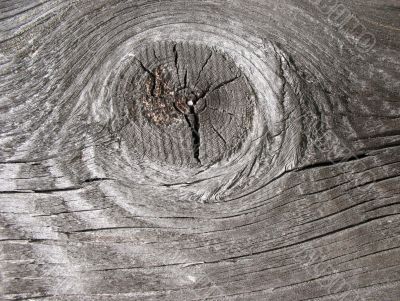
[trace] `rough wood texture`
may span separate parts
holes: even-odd
[[[169,1],[10,0],[0,2],[0,300],[299,300],[400,301],[400,107],[399,103],[400,21],[398,0],[354,0],[341,3],[329,0]]]

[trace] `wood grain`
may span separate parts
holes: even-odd
[[[68,0],[24,1],[11,0],[0,3],[0,300],[122,300],[329,300],[400,301],[400,132],[399,79],[400,63],[399,4],[397,0],[379,0],[338,2],[321,0],[249,1]]]

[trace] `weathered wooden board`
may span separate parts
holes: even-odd
[[[399,0],[362,0],[342,1],[321,0],[177,1],[3,0],[0,5],[0,300],[314,300],[399,301],[400,297],[400,4]]]

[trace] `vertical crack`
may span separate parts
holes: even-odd
[[[201,162],[199,158],[200,142],[200,135],[199,131],[200,127],[199,117],[197,113],[195,111],[194,106],[191,106],[190,108],[190,112],[191,114],[194,118],[194,123],[191,129],[192,129],[193,147],[194,157],[200,164]]]
[[[218,131],[212,123],[210,123],[211,126],[214,131],[219,137],[223,142],[226,147],[227,143],[227,142],[220,132]]]
[[[197,87],[198,83],[199,83],[200,77],[204,69],[207,65],[212,56],[212,54],[214,53],[210,52],[209,56],[208,56],[203,65],[198,75],[194,86]]]
[[[155,74],[148,69],[139,59],[136,59],[137,61],[140,65],[143,70],[144,71],[149,74],[152,79],[152,83],[150,91],[150,95],[153,96],[154,96],[154,94],[156,83],[156,78]]]
[[[199,131],[200,127],[199,117],[197,113],[195,111],[194,106],[190,106],[190,113],[188,114],[184,114],[186,120],[191,130],[192,135],[192,139],[193,155],[197,162],[201,164],[200,158],[199,157],[200,143],[201,143],[200,139],[200,135]]]
[[[178,62],[179,56],[178,58],[177,44],[174,44],[173,48],[174,58],[174,62],[177,75],[179,83],[180,88],[182,86],[179,73],[179,66]]]
[[[187,88],[188,84],[187,86],[187,80],[188,72],[186,69],[184,79],[184,88]]]
[[[188,125],[191,130],[192,138],[192,142],[193,156],[197,162],[201,164],[200,155],[200,146],[201,140],[199,131],[200,129],[199,113],[196,111],[195,106],[197,99],[196,95],[192,94],[194,98],[189,98],[186,103],[186,105],[189,111],[182,111],[175,102],[173,104],[174,108],[179,112],[184,115],[184,117]]]
[[[159,60],[159,59],[156,53],[156,51],[153,47],[153,54],[156,59]]]

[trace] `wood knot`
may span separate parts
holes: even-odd
[[[224,54],[206,46],[185,43],[179,44],[171,42],[160,42],[150,46],[135,56],[133,63],[135,76],[130,85],[129,103],[132,119],[139,123],[148,139],[142,142],[146,144],[156,145],[158,155],[165,157],[171,156],[171,161],[181,161],[202,164],[215,162],[234,153],[240,146],[251,129],[254,109],[254,93],[246,78],[232,60]]]

